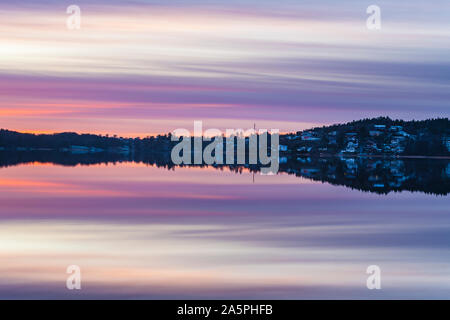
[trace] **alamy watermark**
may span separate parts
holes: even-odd
[[[71,5],[67,7],[66,12],[66,13],[71,15],[67,17],[66,24],[68,29],[71,30],[80,29],[81,27],[81,10],[79,6],[77,5]]]
[[[379,266],[375,265],[371,265],[367,267],[366,272],[366,273],[370,275],[367,279],[366,284],[366,285],[369,290],[377,289],[381,289],[381,270]]]
[[[77,265],[71,265],[67,267],[66,274],[70,274],[66,281],[66,288],[70,290],[81,290],[81,268]]]
[[[367,29],[372,30],[380,30],[381,28],[381,10],[379,6],[375,5],[371,5],[367,7],[366,12],[366,13],[371,15],[367,18],[366,23]]]
[[[255,129],[246,130],[240,129],[226,129],[225,133],[217,129],[210,129],[203,131],[203,126],[202,121],[194,121],[194,132],[192,136],[189,130],[182,128],[174,130],[171,137],[171,141],[181,141],[172,148],[171,155],[172,162],[177,165],[184,164],[188,165],[195,164],[219,165],[224,164],[228,165],[241,164],[261,165],[261,174],[277,174],[279,167],[279,129],[273,129],[269,131],[261,128],[257,133]],[[204,142],[210,142],[205,147]],[[268,145],[268,140],[270,140],[270,148]]]

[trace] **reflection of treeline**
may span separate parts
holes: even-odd
[[[304,157],[297,160],[280,164],[279,172],[328,183],[335,185],[341,185],[357,190],[381,194],[404,191],[421,192],[438,195],[446,195],[450,193],[450,160],[442,159],[410,159],[384,158],[348,157],[344,158],[336,157]],[[134,160],[135,161],[165,168],[169,170],[179,167],[213,167],[218,170],[225,170],[237,173],[250,172],[259,173],[262,167],[258,165],[188,165],[174,166],[168,154],[151,154]]]
[[[97,153],[75,154],[66,152],[34,150],[36,151],[0,151],[0,167],[5,167],[36,162],[41,163],[50,163],[65,166],[89,165],[100,164],[115,163],[128,161],[132,161],[127,155],[119,153]]]
[[[408,191],[417,191],[440,195],[447,195],[450,191],[450,160],[442,159],[407,159],[370,157],[328,157],[324,158],[318,157],[303,157],[294,162],[288,162],[280,165],[280,171],[285,172],[317,181],[326,182],[335,185],[344,185],[353,189],[372,192],[380,194],[386,194],[391,192]]]
[[[350,157],[300,157],[294,161],[289,161],[280,164],[279,172],[337,185],[343,185],[353,189],[381,194],[406,190],[411,191],[417,191],[439,195],[447,195],[450,191],[450,161],[445,159],[414,159]],[[132,161],[171,170],[181,167],[213,167],[219,170],[225,170],[240,173],[246,171],[258,173],[261,168],[257,165],[184,165],[176,166],[172,163],[169,152],[161,152],[144,154],[139,152],[133,155],[121,153],[101,153],[73,154],[68,152],[44,151],[15,152],[7,151],[0,151],[0,167],[36,162],[45,163],[52,163],[67,166],[103,164],[112,164]]]

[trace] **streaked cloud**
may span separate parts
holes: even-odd
[[[58,1],[24,2],[6,5],[0,15],[2,22],[0,33],[0,101],[1,127],[23,130],[91,130],[79,123],[100,122],[104,124],[100,131],[128,135],[142,135],[172,130],[176,121],[186,123],[199,119],[227,126],[235,120],[245,123],[275,123],[285,132],[310,126],[381,115],[408,119],[449,116],[450,80],[450,30],[446,27],[447,21],[439,5],[445,5],[446,1],[436,1],[435,6],[413,1],[406,4],[379,2],[382,12],[382,31],[375,32],[365,29],[366,4],[359,1],[340,3],[325,1],[320,4],[298,1],[170,1],[81,1],[77,3],[82,9],[82,30],[71,31],[67,29],[65,7]],[[134,129],[144,119],[154,127]],[[127,125],[118,125],[123,120]]]

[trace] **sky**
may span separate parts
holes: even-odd
[[[144,136],[168,132],[178,128],[193,130],[193,120],[202,120],[204,128],[252,128],[254,123],[258,128],[275,129],[285,132],[368,117],[387,116],[409,120],[450,116],[450,4],[447,0],[417,1],[330,1],[205,0],[125,1],[112,0],[28,1],[1,1],[0,5],[0,127],[25,132],[45,133],[67,131],[117,134],[123,136]],[[366,27],[367,7],[374,4],[381,8],[381,30],[370,30]],[[81,8],[81,29],[67,29],[67,7],[74,4]]]

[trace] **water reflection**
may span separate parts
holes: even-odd
[[[56,165],[34,158],[19,165],[2,168],[0,179],[0,298],[328,298],[450,298],[450,197],[408,192],[382,194],[358,191],[321,182],[321,175],[328,175],[330,166],[336,166],[336,178],[356,166],[356,178],[362,168],[358,162],[347,164],[347,159],[333,159],[336,163],[312,159],[299,163],[295,173],[270,176],[253,175],[252,168],[172,167],[162,162],[122,162],[72,166],[83,161],[79,160],[69,166]],[[82,291],[70,291],[65,288],[66,267],[73,264],[80,265],[82,272]],[[372,264],[380,265],[382,272],[382,290],[367,290],[365,269]],[[408,160],[402,160],[404,164],[396,167],[400,172],[414,176]],[[430,168],[424,163],[423,168],[433,176],[446,165],[440,164]],[[374,167],[385,174],[384,159]],[[419,182],[425,175],[414,173]],[[301,171],[317,167],[319,171]]]

